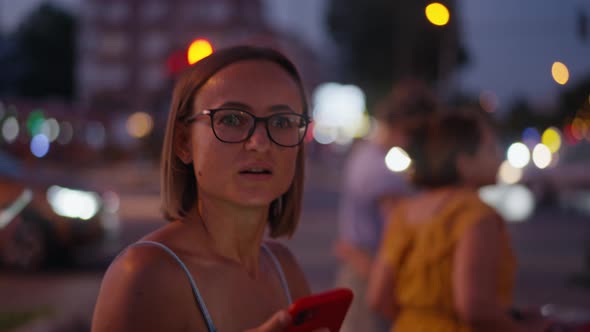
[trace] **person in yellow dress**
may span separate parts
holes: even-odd
[[[412,160],[411,181],[424,191],[398,204],[389,216],[389,222],[370,278],[367,300],[372,308],[394,321],[392,331],[401,332],[440,331],[444,332],[465,331],[543,331],[546,323],[534,313],[523,314],[519,321],[509,313],[516,265],[505,221],[490,207],[480,200],[477,190],[482,186],[495,183],[500,158],[493,127],[484,114],[474,110],[470,112],[464,110],[433,115],[414,133],[412,146],[409,150]]]

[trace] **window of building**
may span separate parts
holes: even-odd
[[[98,72],[96,74],[101,88],[112,90],[121,90],[125,88],[128,84],[130,74],[128,68],[121,64],[111,64],[109,65],[103,65],[98,68]]]
[[[102,54],[109,56],[119,56],[127,51],[128,42],[128,38],[124,34],[119,32],[120,33],[115,33],[105,34],[101,40],[100,50]]]
[[[166,16],[168,8],[166,1],[153,0],[146,3],[146,4],[141,7],[140,13],[142,21],[146,22],[150,22],[157,21],[161,19]]]
[[[227,2],[223,1],[218,1],[209,3],[205,6],[207,14],[211,19],[212,21],[216,22],[220,22],[225,21],[229,18],[231,10]]]
[[[150,59],[155,58],[161,57],[166,52],[168,48],[169,42],[164,33],[157,31],[150,33],[143,37],[140,44],[142,57]]]
[[[158,63],[152,63],[154,64],[147,65],[144,70],[141,71],[141,77],[140,81],[144,89],[153,91],[160,89],[163,85],[165,80],[164,73],[164,69],[162,65]]]
[[[126,20],[130,14],[129,4],[125,2],[114,2],[110,4],[105,5],[103,14],[107,22],[115,24],[116,23],[120,23]]]

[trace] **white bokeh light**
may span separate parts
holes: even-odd
[[[18,136],[20,130],[18,122],[16,118],[14,117],[8,117],[2,124],[2,135],[4,139],[5,140],[9,143],[11,143],[15,141]]]
[[[500,166],[498,172],[498,182],[506,184],[514,184],[520,181],[523,176],[523,172],[521,168],[517,168],[512,166],[506,159]]]
[[[367,133],[368,122],[368,118],[365,111],[365,94],[359,87],[352,85],[342,85],[338,83],[325,83],[318,86],[313,95],[313,117],[316,127],[314,128],[314,137],[319,143],[328,144],[335,142],[340,144],[347,145],[352,142],[352,138],[362,136]],[[331,127],[334,131],[327,134]],[[332,138],[334,132],[336,136]],[[319,135],[315,135],[316,131]]]
[[[54,142],[57,138],[59,136],[60,128],[59,124],[56,119],[52,118],[45,120],[42,125],[41,128],[40,132],[46,136],[49,140],[49,142]]]
[[[400,147],[393,147],[387,152],[385,159],[385,163],[388,169],[394,172],[401,172],[407,170],[411,163],[411,160],[407,153]]]
[[[534,211],[536,205],[533,193],[526,187],[522,185],[497,185],[495,186],[487,186],[480,189],[479,194],[482,200],[496,209],[501,216],[508,222],[523,222],[527,221]]]
[[[543,169],[547,167],[551,164],[552,160],[552,154],[550,150],[546,145],[542,144],[537,144],[534,148],[532,154],[533,163],[540,169]]]
[[[337,129],[333,127],[324,127],[320,125],[317,125],[313,127],[313,136],[316,141],[321,144],[329,144],[334,143],[334,142],[337,138]]]
[[[62,122],[60,125],[60,129],[59,134],[57,140],[60,144],[64,145],[70,143],[73,137],[73,125],[68,122]]]
[[[516,142],[509,147],[507,151],[507,159],[510,164],[514,167],[519,168],[523,168],[529,164],[530,160],[530,152],[527,146],[520,142]]]
[[[95,216],[100,207],[100,198],[95,192],[88,192],[70,189],[53,185],[47,190],[47,197],[52,209],[58,214],[70,218],[78,218],[84,220],[88,220]]]

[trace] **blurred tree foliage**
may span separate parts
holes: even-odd
[[[559,108],[556,114],[556,121],[563,123],[571,120],[583,112],[586,113],[590,112],[590,74],[584,78],[574,83],[566,84],[567,89],[560,95],[559,102]]]
[[[512,103],[510,107],[507,115],[502,121],[502,126],[505,132],[514,137],[518,137],[526,127],[534,127],[539,130],[543,130],[551,126],[555,126],[562,129],[564,125],[569,124],[577,115],[586,114],[590,114],[590,76],[575,83],[568,83],[563,91],[559,96],[557,106],[549,112],[542,113],[538,111],[526,100],[521,98]]]
[[[44,3],[26,17],[12,36],[16,43],[22,70],[15,84],[17,95],[34,98],[47,97],[60,97],[70,100],[74,97],[74,79],[77,23],[74,16],[60,8],[50,4]]]
[[[387,93],[395,80],[409,76],[418,77],[432,83],[443,80],[458,66],[467,62],[466,52],[460,45],[456,18],[458,14],[453,0],[442,1],[451,12],[450,22],[445,26],[435,26],[427,21],[425,14],[425,7],[429,2],[422,0],[366,0],[362,1],[352,0],[332,0],[328,8],[326,23],[332,36],[339,47],[342,58],[344,80],[360,86],[366,93],[370,110],[375,101]]]

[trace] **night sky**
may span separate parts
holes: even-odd
[[[450,19],[459,19],[464,43],[470,55],[470,64],[458,74],[455,85],[463,91],[479,94],[483,90],[493,91],[498,97],[500,110],[507,107],[514,97],[523,96],[538,105],[550,104],[564,87],[557,84],[551,79],[551,66],[554,61],[560,61],[566,64],[570,71],[569,85],[584,77],[590,76],[590,31],[585,41],[580,40],[577,31],[577,16],[579,11],[584,12],[590,21],[590,1],[582,0],[496,0],[492,1],[474,0],[458,0],[461,12],[460,18],[452,15]],[[327,2],[326,0],[264,0],[268,9],[266,15],[274,26],[287,30],[296,31],[316,49],[330,51],[332,45],[328,35],[323,29],[322,14]],[[12,30],[27,12],[43,1],[39,0],[20,0],[16,1],[0,0],[0,26],[4,32]],[[51,2],[63,4],[75,12],[79,10],[81,0],[54,0]]]

